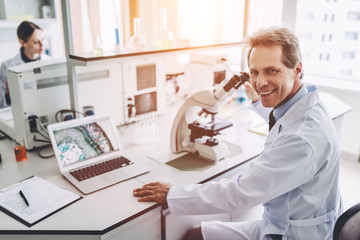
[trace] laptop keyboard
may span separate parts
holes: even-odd
[[[81,181],[100,175],[111,171],[117,169],[133,164],[134,163],[124,157],[121,157],[117,158],[106,161],[92,165],[79,169],[70,172],[70,173],[73,177],[79,181]]]

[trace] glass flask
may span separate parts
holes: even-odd
[[[141,30],[140,19],[138,18],[134,18],[134,35],[130,38],[128,48],[129,46],[129,50],[136,51],[143,51],[145,47],[146,41],[146,40],[141,34]]]
[[[171,47],[173,40],[173,34],[167,28],[167,13],[166,8],[160,8],[160,30],[155,33],[154,40],[155,45],[157,49],[167,49]]]
[[[103,49],[100,35],[97,35],[96,38],[96,42],[94,50],[94,54],[95,56],[99,56],[103,55]]]

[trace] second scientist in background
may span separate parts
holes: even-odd
[[[20,50],[14,57],[3,62],[0,69],[0,109],[11,105],[10,97],[7,79],[7,69],[10,67],[22,64],[29,62],[46,59],[49,57],[43,53],[43,31],[40,27],[33,23],[28,21],[24,21],[18,26],[17,31],[17,36],[21,46]]]

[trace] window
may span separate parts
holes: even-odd
[[[322,34],[321,37],[321,41],[324,42],[326,41],[331,42],[333,38],[333,34]],[[302,36],[301,38],[298,34],[298,38],[304,39]],[[308,36],[308,39],[311,39],[311,37],[309,38]]]
[[[303,0],[297,1],[296,14],[296,23],[293,29],[298,37],[302,52],[304,70],[310,75],[329,76],[339,78],[349,79],[360,82],[360,46],[360,0],[326,1],[319,1],[318,5],[311,0]],[[314,16],[311,24],[304,24],[304,12],[309,10],[310,9]],[[336,22],[336,24],[329,26],[329,22]],[[319,33],[319,29],[323,31]]]
[[[339,73],[341,75],[348,76],[352,76],[353,72],[351,69],[343,69],[345,70],[340,70]]]
[[[298,14],[301,14],[303,19],[306,20],[304,19],[309,20],[313,20],[314,18],[313,13],[311,12],[303,12]]]
[[[352,21],[360,21],[360,11],[350,11],[352,12],[348,12],[347,15],[347,20]]]
[[[242,41],[241,40],[243,36],[244,0],[230,0],[226,1],[218,0],[178,0],[178,9],[177,13],[178,17],[178,24],[181,25],[181,34],[191,39],[191,42],[204,44],[225,43]]]
[[[360,33],[356,32],[345,32],[345,36],[344,39],[346,40],[350,40],[354,41],[358,40],[358,34]]]
[[[303,34],[298,34],[298,37],[303,39],[310,40],[312,39],[312,35],[311,34],[301,33]]]
[[[283,5],[286,0],[274,0],[270,1],[258,0],[249,0],[250,5],[249,10],[249,14],[248,33],[254,32],[260,28],[271,26],[280,26],[282,21],[282,15]]]
[[[353,51],[343,51],[342,54],[342,59],[354,59],[355,57],[355,52]]]

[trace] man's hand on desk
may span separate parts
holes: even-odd
[[[166,197],[168,192],[171,187],[171,185],[167,183],[158,182],[154,182],[144,185],[143,187],[133,190],[133,194],[135,197],[139,197],[138,201],[141,202],[145,202],[154,201],[159,203],[163,205],[167,205]]]

